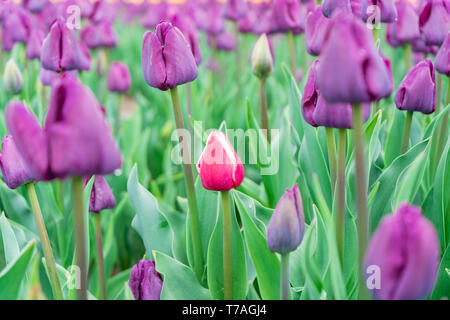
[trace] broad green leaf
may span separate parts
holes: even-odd
[[[11,262],[18,257],[20,250],[19,245],[16,238],[13,230],[8,220],[2,212],[0,218],[0,230],[2,237],[5,254],[6,262],[7,264]]]
[[[440,263],[438,276],[436,284],[434,289],[431,295],[431,299],[446,299],[446,300],[450,298],[450,246],[447,246],[446,250],[445,250]]]

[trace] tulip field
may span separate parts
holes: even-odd
[[[4,0],[0,2],[0,133],[2,139],[0,157],[0,300],[447,300],[450,296],[450,80],[450,0]]]

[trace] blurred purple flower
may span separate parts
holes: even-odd
[[[450,75],[450,32],[449,32],[443,44],[437,54],[435,58],[435,67],[436,71],[442,74],[446,74],[448,78]]]
[[[81,33],[81,37],[83,41],[88,47],[92,49],[103,48],[115,48],[117,45],[117,35],[115,31],[113,23],[109,20],[105,20],[98,23],[97,24],[91,23],[84,27]]]
[[[100,175],[95,175],[94,180],[91,191],[89,203],[89,211],[95,213],[99,213],[103,210],[108,209],[112,209],[116,206],[116,201],[114,196],[104,176]],[[83,184],[85,188],[91,177],[83,177]]]
[[[309,13],[306,20],[305,37],[305,43],[306,49],[308,53],[314,56],[318,56],[320,54],[325,38],[328,29],[328,25],[330,20],[323,15],[322,10],[319,5],[315,10]]]
[[[434,0],[426,3],[421,12],[419,18],[419,26],[422,33],[425,41],[427,45],[435,45],[440,46],[444,41],[450,28],[450,2],[442,0]]]
[[[154,261],[148,260],[140,260],[137,264],[133,266],[130,273],[129,286],[133,295],[136,300],[160,300],[163,282],[156,270]]]
[[[248,7],[247,3],[243,0],[226,0],[226,2],[224,10],[224,15],[226,19],[237,21],[243,18],[247,15],[248,11]]]
[[[131,77],[130,72],[127,65],[117,61],[113,61],[111,65],[108,73],[107,80],[107,87],[110,92],[124,92],[128,91],[131,85]]]
[[[44,38],[44,34],[42,30],[38,29],[32,29],[28,38],[27,44],[26,47],[26,55],[27,59],[31,60],[32,59],[40,59],[40,54],[42,45]]]

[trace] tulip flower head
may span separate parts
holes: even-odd
[[[272,73],[273,69],[273,60],[269,42],[266,34],[262,34],[256,43],[253,49],[251,57],[252,71],[258,78],[266,78]]]
[[[92,186],[89,203],[89,211],[95,213],[99,213],[103,210],[108,209],[112,209],[116,206],[116,201],[114,196],[105,178],[99,174],[94,177],[94,182]],[[90,178],[84,178],[83,181],[84,187],[89,182]]]
[[[267,231],[267,241],[270,251],[282,254],[294,251],[300,244],[303,238],[305,226],[305,220],[301,196],[297,184],[295,184],[292,189],[287,189],[284,195],[280,199],[276,206],[269,223]]]
[[[161,22],[156,28],[155,33],[149,31],[144,35],[142,53],[142,67],[145,80],[151,86],[164,91],[185,83],[195,80],[198,74],[198,70],[197,65],[189,44],[186,40],[181,31],[170,23],[166,22]]]
[[[243,18],[247,15],[248,11],[248,7],[247,3],[243,0],[227,0],[227,1],[224,8],[224,15],[226,19],[237,21]]]
[[[108,73],[107,81],[107,85],[110,92],[124,92],[128,91],[131,85],[131,77],[130,72],[127,66],[120,62],[116,61],[111,64],[110,69]]]
[[[322,14],[322,10],[319,5],[316,9],[308,14],[306,19],[305,34],[305,41],[306,49],[308,53],[315,56],[319,55],[322,49],[328,26],[330,20]]]
[[[396,93],[394,101],[398,109],[402,110],[417,111],[427,114],[434,112],[436,105],[436,94],[435,71],[432,63],[429,59],[423,60],[425,61],[420,62],[411,69],[402,81]]]
[[[110,21],[103,21],[97,24],[91,23],[84,28],[81,33],[81,37],[83,41],[90,49],[107,48],[115,48],[117,45],[117,35],[114,29],[114,24]]]
[[[369,9],[372,6],[376,6],[378,10],[374,10],[372,14],[378,14],[379,12],[379,21],[381,22],[388,23],[395,22],[397,19],[397,15],[398,15],[396,6],[395,5],[394,0],[368,0],[367,4]]]
[[[440,49],[435,58],[435,67],[436,71],[442,74],[446,74],[448,78],[450,75],[450,32],[449,32],[443,44]]]
[[[293,31],[297,28],[299,28],[301,23],[300,19],[301,15],[300,4],[298,0],[273,0],[271,10],[272,15],[271,26],[271,32],[280,32]]]
[[[29,36],[26,47],[26,55],[27,59],[39,59],[40,57],[40,53],[44,37],[42,30],[38,29],[32,29]]]
[[[198,31],[194,22],[188,16],[180,14],[175,14],[170,17],[171,23],[181,31],[185,37],[189,44],[193,55],[197,64],[200,65],[202,58],[202,54],[200,49],[199,40],[199,36]]]
[[[137,264],[133,266],[130,273],[129,286],[133,295],[136,300],[160,300],[163,282],[160,277],[155,268],[155,263],[150,260],[140,260]]]
[[[14,189],[24,184],[34,180],[33,174],[30,170],[17,149],[13,139],[11,136],[5,136],[2,141],[2,149],[0,153],[0,166],[3,176],[4,181],[9,188]]]
[[[450,3],[446,0],[433,0],[426,3],[421,12],[419,18],[419,26],[422,33],[425,41],[427,45],[435,45],[440,46],[444,41],[450,28]]]
[[[379,286],[369,290],[374,298],[382,300],[403,300],[424,299],[432,292],[438,273],[440,253],[438,237],[433,225],[422,214],[420,208],[405,203],[401,205],[395,213],[385,216],[380,223],[369,244],[365,257],[365,270],[371,266],[379,269]],[[371,275],[366,273],[366,277]]]
[[[324,0],[321,7],[324,16],[330,18],[335,11],[340,10],[345,10],[348,12],[352,12],[351,1],[349,0]]]
[[[240,186],[245,174],[243,165],[237,154],[227,137],[222,131],[215,130],[212,131],[207,140],[205,149],[203,151],[198,162],[197,167],[202,184],[205,189],[215,191],[227,191]]]
[[[22,91],[23,83],[22,75],[17,65],[13,59],[11,59],[13,58],[9,59],[5,66],[5,68],[3,76],[3,86],[6,92],[7,92],[14,95],[19,93]]]
[[[406,43],[420,38],[419,21],[419,17],[413,5],[410,1],[406,0],[400,0],[395,3],[398,13],[398,19],[394,22],[387,25],[387,38],[391,42],[399,45],[403,45]]]

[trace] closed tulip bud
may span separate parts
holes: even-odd
[[[387,38],[391,45],[393,44],[404,45],[405,43],[410,42],[420,37],[419,22],[419,17],[415,9],[411,3],[407,0],[400,0],[396,2],[396,6],[398,13],[398,18],[395,22],[388,24],[387,33]]]
[[[225,51],[229,52],[234,51],[236,44],[235,38],[233,34],[225,32],[215,36],[216,40],[215,45],[215,49],[221,51]],[[208,35],[207,40],[209,46],[212,47],[213,44],[211,35]]]
[[[442,74],[446,74],[448,78],[450,75],[450,33],[448,33],[446,38],[443,44],[437,54],[435,58],[435,67],[436,71]]]
[[[437,46],[427,45],[424,39],[423,33],[422,36],[419,38],[412,41],[411,44],[412,51],[415,52],[426,54],[426,55],[431,54],[433,55],[437,53],[438,49],[438,47]]]
[[[373,297],[382,300],[408,300],[425,299],[431,292],[434,286],[438,272],[440,251],[438,237],[432,224],[422,214],[420,208],[407,204],[402,204],[395,213],[388,215],[381,221],[370,242],[365,257],[365,269],[375,266],[379,271],[379,286],[369,290]],[[366,278],[371,275],[366,273]]]
[[[155,268],[155,263],[150,260],[140,260],[137,264],[133,266],[130,273],[129,286],[133,295],[136,300],[160,300],[163,282],[160,277]]]
[[[40,59],[40,54],[42,45],[44,38],[44,34],[42,30],[38,29],[32,29],[29,36],[26,47],[26,55],[27,59],[31,60],[34,59]]]
[[[322,126],[332,128],[342,128],[349,129],[353,128],[353,122],[352,118],[353,110],[352,105],[348,103],[328,103],[322,96],[316,85],[316,74],[320,61],[316,60],[311,67],[305,87],[303,91],[302,102],[302,115],[306,122],[315,127]],[[364,123],[370,117],[370,103],[363,103],[363,117]]]
[[[225,21],[223,15],[224,6],[222,2],[216,1],[205,0],[198,4],[199,6],[195,13],[195,19],[197,23],[198,28],[210,34],[217,35],[225,31]]]
[[[195,80],[198,74],[198,70],[197,65],[189,44],[186,40],[181,31],[168,22],[164,22],[157,25],[155,33],[149,31],[144,35],[142,53],[142,67],[145,80],[151,86],[164,91],[185,83]]]
[[[99,213],[103,210],[108,209],[112,209],[116,206],[116,201],[114,196],[105,178],[99,174],[94,177],[94,182],[92,186],[89,203],[89,211],[95,213]],[[82,180],[85,187],[90,179],[86,177]]]
[[[41,52],[41,63],[44,68],[52,71],[59,72],[70,70],[79,69],[80,65],[81,55],[77,39],[74,30],[70,30],[62,19],[57,19],[52,25],[48,34],[43,42]]]
[[[266,34],[262,34],[256,43],[253,49],[251,57],[252,68],[252,72],[259,78],[266,78],[272,73],[273,69],[273,60],[268,39]]]
[[[215,191],[227,191],[240,186],[245,174],[243,165],[241,161],[227,137],[222,131],[214,130],[209,136],[205,148],[200,157],[197,167],[202,184],[205,189]]]
[[[227,0],[224,10],[224,15],[226,19],[237,21],[242,18],[243,18],[247,15],[248,9],[247,3],[243,0]]]
[[[31,19],[29,13],[25,10],[21,8],[15,8],[6,16],[3,22],[2,26],[5,31],[9,36],[12,42],[26,43],[28,39],[32,26]]]
[[[322,10],[319,5],[315,10],[309,13],[306,19],[305,34],[305,43],[306,49],[309,54],[316,56],[320,55],[328,28],[328,25],[330,20],[322,14]]]
[[[300,20],[301,16],[300,4],[298,0],[274,0],[272,3],[272,19],[271,32],[280,32],[293,31],[300,26],[301,22]]]
[[[17,65],[13,59],[9,59],[5,66],[5,68],[3,76],[3,82],[4,90],[9,93],[14,95],[20,93],[22,90],[23,85],[23,81],[21,73]]]
[[[181,31],[188,42],[190,46],[193,55],[197,64],[200,65],[202,58],[202,54],[200,49],[199,40],[199,34],[196,26],[194,22],[188,16],[180,14],[174,14],[170,19],[171,23]]]
[[[355,16],[360,18],[364,20],[367,18],[367,14],[368,0],[350,0],[350,3],[352,12]]]
[[[436,101],[436,94],[435,71],[432,63],[428,58],[413,67],[408,73],[402,81],[396,93],[394,101],[398,109],[402,110],[417,111],[421,112],[425,114],[429,114],[435,111]]]
[[[295,184],[292,189],[287,189],[284,195],[280,199],[277,204],[270,220],[267,231],[267,241],[270,251],[282,254],[296,250],[303,238],[305,226],[305,220],[301,196],[297,184]]]
[[[116,61],[111,64],[110,69],[108,73],[107,81],[107,85],[110,92],[124,92],[128,91],[131,85],[131,76],[127,65],[117,61]]]
[[[376,50],[372,37],[364,23],[355,18],[352,14],[342,11],[334,14],[329,23],[321,53],[321,62],[317,72],[317,85],[323,96],[328,102],[335,103],[355,103],[375,101],[389,94],[390,90],[390,84],[389,73],[383,60]],[[346,42],[341,40],[346,38]]]
[[[13,138],[10,136],[5,136],[2,141],[2,149],[0,155],[0,166],[3,176],[4,181],[9,188],[14,189],[20,186],[33,180],[33,176],[27,165],[22,158],[15,145]]]
[[[329,18],[330,18],[335,11],[341,10],[345,10],[348,12],[352,12],[351,4],[350,0],[324,0],[321,7],[322,9],[323,15]]]
[[[421,12],[419,16],[419,26],[422,33],[425,41],[427,45],[435,45],[440,46],[444,41],[450,28],[450,4],[448,1],[440,0],[434,0],[426,3]]]
[[[107,21],[102,21],[97,24],[91,23],[82,29],[81,36],[82,41],[86,44],[88,48],[92,49],[105,48],[115,48],[117,45],[117,35],[114,28],[113,22],[106,20]]]

